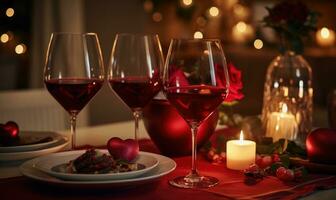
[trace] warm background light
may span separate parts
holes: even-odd
[[[1,35],[0,39],[2,43],[5,43],[9,41],[9,35],[5,33]]]
[[[233,12],[237,18],[238,17],[239,19],[243,19],[242,20],[247,18],[249,14],[248,8],[244,7],[244,6],[239,4],[235,4],[233,7]]]
[[[12,17],[13,16],[15,12],[13,8],[8,8],[6,11],[6,16],[8,17]]]
[[[148,12],[152,12],[153,8],[153,2],[150,0],[146,0],[143,5],[145,11]]]
[[[187,7],[191,6],[193,4],[193,0],[183,0],[181,1],[182,5],[182,6]]]
[[[219,9],[216,7],[211,7],[209,10],[209,12],[210,16],[215,17],[219,15]]]
[[[235,42],[245,42],[253,37],[254,33],[253,27],[251,25],[247,24],[244,22],[240,21],[233,27],[232,32],[232,37]]]
[[[263,41],[259,39],[256,39],[254,42],[254,47],[257,49],[261,49],[263,46]]]
[[[162,17],[163,18],[161,13],[160,12],[157,12],[153,13],[152,17],[153,21],[158,22],[162,21]]]
[[[320,29],[316,32],[316,40],[319,45],[323,47],[329,47],[334,45],[335,41],[335,32],[333,30],[326,28],[328,27],[324,27]]]
[[[202,39],[203,37],[203,33],[199,31],[196,31],[194,34],[194,39]]]
[[[247,26],[245,22],[238,22],[236,26],[237,30],[240,32],[245,32],[247,28]]]
[[[25,45],[21,43],[22,44],[17,45],[15,48],[15,52],[18,54],[22,54],[26,52],[26,45]]]

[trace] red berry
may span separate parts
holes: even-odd
[[[280,180],[285,181],[290,181],[294,179],[294,174],[293,170],[289,169],[287,169],[284,167],[279,167],[276,171],[276,175]]]
[[[304,174],[303,169],[302,171],[302,167],[301,170],[299,167],[298,169],[294,169],[294,173],[295,179],[299,179],[303,178]]]
[[[266,156],[262,157],[258,162],[256,162],[259,167],[263,169],[270,166],[273,162],[273,160],[271,156]]]
[[[220,155],[223,159],[226,159],[226,152],[221,152]]]
[[[214,154],[212,158],[212,160],[214,160],[215,161],[219,159],[221,157],[217,154]]]
[[[260,169],[257,165],[253,164],[251,164],[246,170],[250,172],[254,172],[260,170]]]
[[[207,157],[209,160],[213,160],[213,158],[215,154],[215,152],[211,150],[209,152],[208,150]]]
[[[273,162],[280,162],[281,160],[279,155],[277,154],[273,154]]]
[[[262,156],[261,156],[258,154],[257,153],[255,163],[259,166],[262,161]]]

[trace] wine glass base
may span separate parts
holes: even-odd
[[[219,182],[220,181],[216,178],[208,176],[201,176],[198,181],[190,181],[187,177],[181,176],[179,177],[177,177],[172,180],[169,181],[169,183],[173,186],[181,188],[207,188],[212,187],[218,184]]]

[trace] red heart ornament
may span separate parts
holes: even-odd
[[[313,162],[323,163],[336,164],[336,156],[335,152],[336,142],[336,130],[325,128],[318,128],[313,131],[307,136],[306,143],[307,152],[309,160]]]
[[[114,137],[110,139],[107,144],[107,148],[109,152],[114,158],[119,159],[125,160],[129,162],[130,162],[136,158],[139,152],[139,145],[137,141],[132,139],[129,139],[123,140],[117,137]]]
[[[18,137],[19,133],[19,129],[18,125],[14,122],[13,121],[9,121],[4,125],[4,129],[10,134],[10,137],[14,138]]]
[[[18,139],[19,133],[19,129],[18,125],[14,122],[13,121],[9,121],[5,124],[0,124],[0,143],[5,145],[9,145],[10,144],[16,140]]]

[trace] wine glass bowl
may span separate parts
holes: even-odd
[[[205,188],[214,186],[218,183],[218,179],[207,176],[203,176],[198,173],[196,155],[197,144],[196,137],[199,125],[224,101],[228,93],[229,85],[229,78],[224,53],[219,40],[179,39],[173,39],[170,44],[164,70],[163,81],[165,94],[170,103],[174,106],[191,128],[192,144],[192,168],[188,176],[178,177],[170,181],[172,185],[183,188]]]
[[[47,52],[46,61],[44,72],[44,82],[46,87],[49,92],[63,107],[70,115],[72,142],[71,148],[75,150],[76,144],[75,132],[76,128],[76,118],[78,114],[100,89],[104,81],[104,73],[102,57],[98,39],[96,33],[52,33]]]
[[[142,110],[149,102],[161,89],[161,85],[160,72],[163,67],[163,57],[160,42],[157,35],[122,34],[117,34],[113,46],[108,71],[108,80],[111,88],[124,103],[132,110],[135,121],[135,139],[138,139],[138,125]]]

